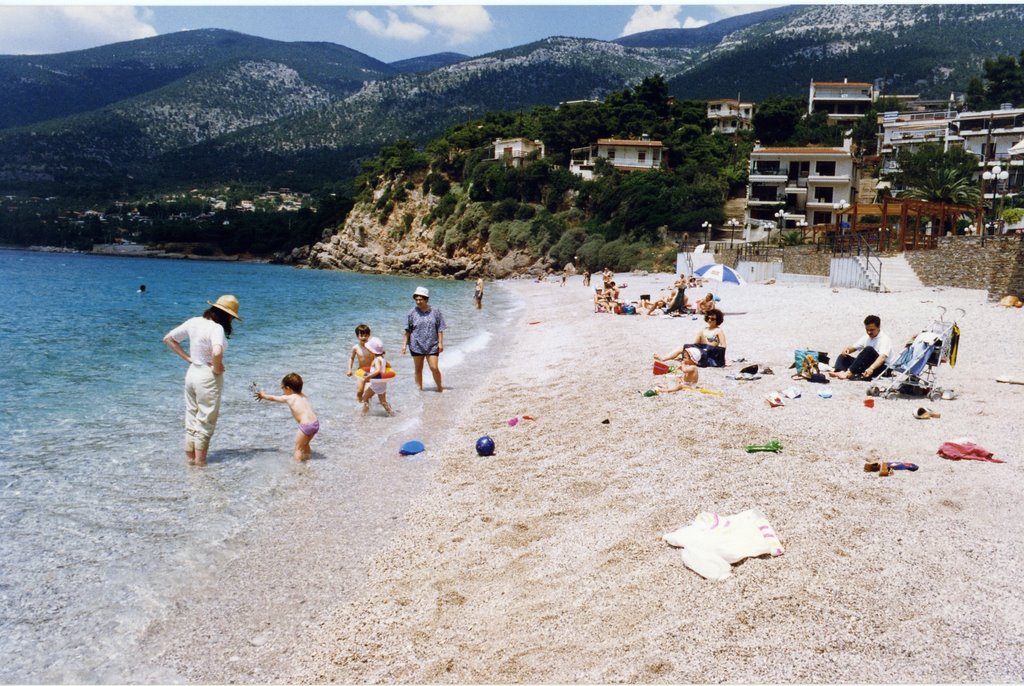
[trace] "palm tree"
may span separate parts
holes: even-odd
[[[933,202],[938,202],[976,207],[981,201],[980,191],[971,178],[960,169],[949,167],[938,167],[931,170],[913,186],[903,193],[904,197]]]

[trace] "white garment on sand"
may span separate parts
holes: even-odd
[[[685,565],[707,579],[720,580],[727,578],[731,573],[731,564],[746,558],[769,554],[773,556],[783,555],[784,550],[773,528],[763,514],[754,508],[729,516],[723,516],[710,512],[701,512],[691,524],[663,536],[664,540],[671,546],[683,548],[681,555]]]

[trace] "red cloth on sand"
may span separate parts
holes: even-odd
[[[973,443],[968,442],[964,443],[944,442],[938,449],[937,454],[946,459],[957,460],[965,459],[990,462],[995,463],[1004,463],[1004,461],[992,457],[993,453]]]

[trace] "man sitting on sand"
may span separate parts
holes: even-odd
[[[870,380],[882,370],[892,350],[892,344],[887,334],[880,332],[880,318],[876,315],[870,315],[864,319],[865,335],[852,345],[843,350],[836,360],[833,371],[828,373],[832,378],[847,379]]]

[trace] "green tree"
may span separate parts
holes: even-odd
[[[972,178],[977,169],[978,160],[973,154],[961,148],[952,148],[947,151],[937,143],[925,143],[913,151],[901,150],[897,160],[900,171],[893,177],[898,186],[904,188],[902,196],[937,202],[946,202],[968,205],[977,205],[980,201],[980,190]]]
[[[968,177],[964,177],[956,168],[947,167],[930,170],[925,176],[917,181],[916,185],[907,189],[903,195],[907,197],[934,202],[943,202],[974,206],[978,205],[980,200],[980,191],[976,184]]]
[[[973,109],[994,109],[1007,102],[1020,106],[1024,105],[1024,50],[1017,59],[1009,55],[1000,55],[993,59],[985,59],[983,65],[983,80],[980,84],[973,80],[969,86],[967,93],[967,105]]]
[[[852,129],[853,140],[863,154],[877,154],[878,117],[881,113],[900,110],[899,100],[890,96],[884,96],[874,102],[868,112],[855,123]]]
[[[773,145],[788,142],[793,136],[796,131],[797,125],[806,112],[806,98],[773,96],[764,100],[759,106],[753,117],[752,123],[756,138],[764,145]]]
[[[951,148],[945,151],[939,143],[928,142],[918,146],[915,150],[901,149],[897,158],[899,171],[892,177],[898,188],[909,189],[922,186],[931,172],[942,169],[953,169],[960,178],[971,179],[978,169],[978,157],[963,148]]]

